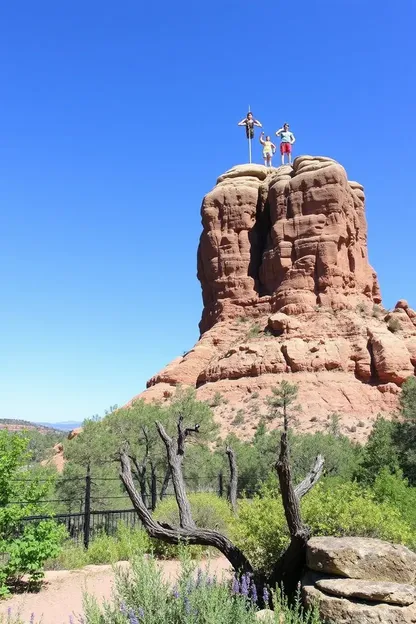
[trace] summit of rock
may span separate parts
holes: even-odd
[[[147,390],[141,396],[147,400],[169,398],[178,384],[196,387],[199,398],[209,400],[220,395],[228,400],[216,406],[215,412],[225,434],[230,429],[243,436],[251,435],[264,409],[262,399],[282,378],[299,384],[299,400],[303,407],[299,427],[304,430],[324,429],[331,413],[337,412],[345,422],[345,432],[358,439],[366,436],[377,413],[391,413],[397,405],[400,386],[407,377],[416,374],[416,314],[402,298],[391,313],[383,309],[377,276],[368,259],[364,188],[359,182],[349,181],[344,167],[333,159],[324,157],[300,156],[292,164],[270,169],[260,165],[239,165],[219,176],[216,186],[203,198],[201,212],[203,229],[198,250],[198,277],[202,286],[203,305],[200,340],[186,355],[177,358],[149,380]],[[234,425],[235,412],[242,409],[244,424]]]

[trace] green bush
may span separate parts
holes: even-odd
[[[217,530],[225,535],[229,535],[233,519],[233,515],[230,507],[227,501],[213,493],[202,492],[200,493],[192,493],[188,496],[194,520],[198,527],[203,527]],[[159,502],[154,513],[155,519],[175,526],[179,526],[179,515],[176,500],[174,496],[170,496]],[[152,540],[152,545],[154,553],[159,556],[165,558],[175,558],[178,554],[178,547],[158,540]],[[197,546],[193,546],[189,548],[191,554],[194,558],[199,557],[207,552],[206,548]],[[215,550],[213,554],[219,554]]]
[[[32,478],[27,466],[30,455],[28,448],[28,440],[21,436],[2,431],[0,435],[0,552],[5,554],[5,562],[0,569],[0,595],[7,594],[11,585],[27,573],[30,583],[37,583],[43,577],[43,567],[46,560],[57,555],[66,534],[65,528],[52,520],[28,523],[22,521],[25,516],[34,515],[46,515],[51,513],[51,509],[40,501],[48,494],[51,485],[50,481],[42,482],[38,474]],[[15,501],[25,501],[24,506]]]
[[[319,484],[303,499],[301,504],[303,519],[311,529],[312,535],[355,536],[363,536],[379,538],[412,546],[414,542],[413,533],[410,525],[402,516],[393,503],[386,500],[378,502],[372,491],[352,482],[343,483],[337,478],[329,478]],[[235,521],[234,534],[237,543],[256,567],[269,570],[288,544],[289,538],[281,499],[276,487],[264,486],[262,494],[251,500],[240,501],[238,517]]]

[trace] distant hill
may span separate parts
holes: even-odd
[[[0,430],[5,429],[9,431],[35,430],[45,434],[50,433],[56,433],[63,430],[58,429],[58,427],[51,423],[35,423],[28,421],[20,419],[10,419],[4,418],[0,420]]]
[[[63,431],[70,431],[83,425],[81,421],[62,421],[64,422],[49,423],[43,422],[37,423],[37,425],[52,428],[56,430]]]

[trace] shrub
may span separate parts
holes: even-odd
[[[215,392],[214,396],[211,400],[209,404],[211,408],[218,407],[223,402],[223,398],[220,392],[216,391],[218,392]]]
[[[237,413],[231,424],[235,426],[242,425],[245,421],[245,414],[243,409],[239,409],[237,412]]]
[[[43,577],[43,565],[47,559],[58,554],[66,532],[64,527],[51,520],[45,520],[25,524],[21,521],[25,516],[51,514],[51,509],[40,501],[48,494],[51,482],[42,483],[39,478],[31,478],[31,471],[22,471],[29,457],[27,439],[2,430],[0,438],[0,552],[5,554],[7,561],[0,569],[0,595],[7,595],[9,585],[17,581],[27,573],[30,583],[36,583]],[[26,501],[24,506],[14,501]]]
[[[245,592],[240,592],[240,587],[229,588],[231,583],[209,576],[209,570],[205,572],[190,564],[189,559],[182,562],[182,568],[176,584],[173,588],[163,578],[162,572],[153,558],[137,558],[132,562],[131,571],[117,569],[113,602],[100,606],[95,598],[88,595],[84,596],[84,624],[131,624],[138,622],[145,624],[210,624],[256,624],[258,621],[251,587]],[[287,602],[278,592],[274,597],[275,613],[272,621],[276,624],[283,621],[293,624],[320,624],[317,609],[306,615],[302,609],[299,595],[292,609]]]
[[[197,526],[203,528],[214,529],[229,536],[233,519],[233,515],[230,507],[227,501],[213,493],[203,492],[199,493],[192,493],[188,495],[194,520]],[[167,497],[157,505],[154,515],[156,520],[178,526],[179,524],[179,516],[177,504],[174,497]],[[178,547],[155,539],[152,543],[153,550],[155,554],[164,558],[173,558],[178,556]],[[207,549],[201,546],[193,546],[189,548],[191,554],[194,558],[199,557],[206,553]],[[218,555],[216,549],[213,554]]]
[[[388,320],[387,326],[389,330],[393,333],[395,333],[400,330],[401,330],[402,327],[400,322],[398,318],[392,317]]]
[[[371,491],[351,482],[342,483],[338,478],[329,478],[317,484],[302,501],[301,505],[304,522],[311,528],[312,535],[357,536],[375,537],[409,545],[413,544],[414,539],[410,525],[404,520],[394,504],[387,501],[378,502]],[[237,544],[242,548],[254,565],[268,571],[287,545],[289,541],[282,503],[276,488],[269,484],[263,488],[262,494],[251,500],[240,501],[238,517],[235,521],[234,532]]]

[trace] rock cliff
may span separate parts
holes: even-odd
[[[368,260],[364,189],[359,183],[349,181],[345,169],[334,160],[322,157],[301,156],[290,166],[268,169],[259,165],[239,165],[220,176],[215,187],[204,198],[201,211],[203,228],[198,251],[198,277],[201,283],[204,307],[200,324],[201,338],[192,350],[175,360],[150,379],[142,396],[147,400],[169,398],[178,384],[194,386],[201,399],[211,401],[224,432],[232,429],[243,436],[250,436],[265,408],[263,398],[283,378],[299,384],[302,413],[299,418],[300,430],[325,429],[333,413],[339,413],[341,429],[354,438],[365,438],[377,413],[390,413],[396,408],[402,382],[416,371],[416,313],[401,299],[391,313],[383,309],[377,277]]]

